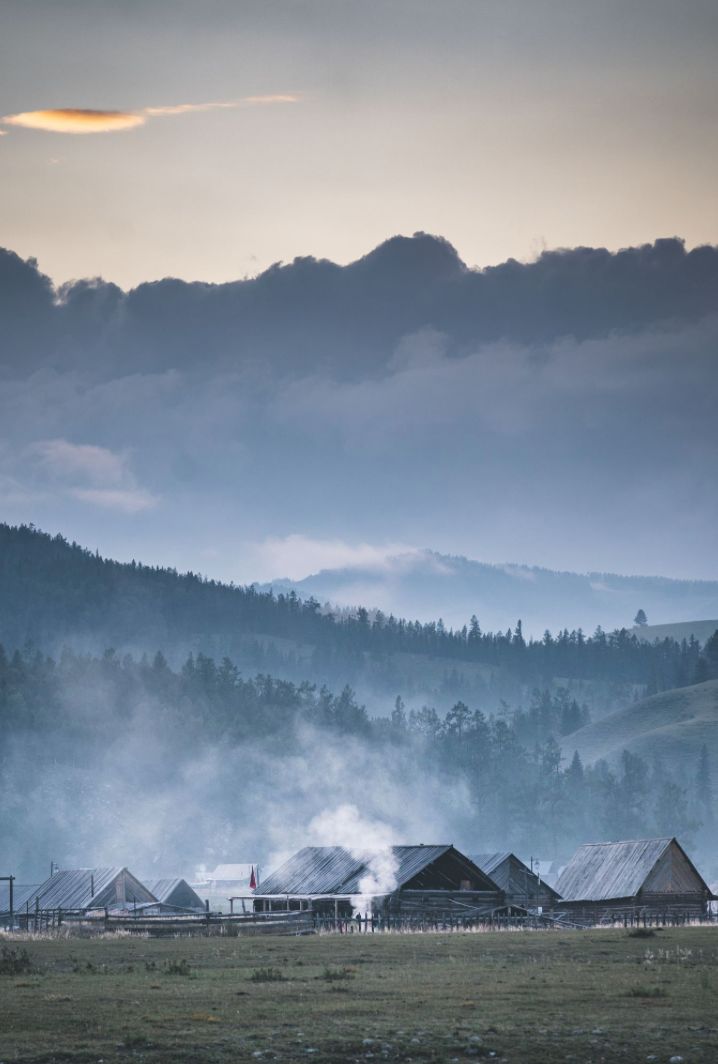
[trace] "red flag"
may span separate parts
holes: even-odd
[[[249,883],[249,888],[253,890],[256,889],[257,883],[254,868],[252,865],[251,872]]]

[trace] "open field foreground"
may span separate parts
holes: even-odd
[[[659,931],[647,937],[631,937],[624,929],[579,932],[333,935],[278,939],[273,937],[146,939],[126,936],[0,939],[4,970],[0,977],[0,1058],[1,1062],[184,1062],[198,1064],[243,1061],[461,1061],[483,1059],[530,1064],[553,1062],[669,1061],[679,1057],[687,1064],[718,1061],[718,929],[697,927]],[[26,948],[32,968],[25,972],[21,951]]]

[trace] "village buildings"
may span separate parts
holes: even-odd
[[[11,915],[9,882],[0,880],[0,927],[35,918],[35,926],[56,925],[63,918],[104,915],[122,918],[237,919],[293,912],[320,927],[323,920],[346,920],[360,915],[374,926],[412,926],[430,921],[438,925],[459,926],[473,923],[533,920],[564,925],[597,924],[623,919],[680,920],[709,916],[715,896],[675,837],[586,844],[578,848],[553,887],[510,851],[466,855],[450,844],[394,846],[379,850],[351,850],[338,846],[302,848],[256,886],[256,865],[220,866],[229,878],[205,878],[199,891],[181,877],[141,880],[124,867],[58,870],[41,885],[14,884]]]

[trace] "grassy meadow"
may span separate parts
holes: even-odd
[[[153,939],[114,935],[93,938],[0,936],[0,1063],[134,1061],[199,1064],[245,1061],[463,1061],[487,1059],[525,1064],[557,1062],[667,1061],[678,1056],[687,1064],[718,1061],[718,927],[659,930],[649,937],[632,937],[625,931],[351,935],[322,935],[297,938],[229,937]]]

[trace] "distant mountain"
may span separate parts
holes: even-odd
[[[624,576],[600,573],[576,574],[514,564],[494,565],[424,550],[391,557],[380,565],[324,570],[299,581],[277,580],[270,585],[276,590],[294,590],[298,595],[345,606],[361,604],[400,616],[429,620],[441,617],[447,626],[462,627],[474,613],[485,630],[505,630],[521,618],[525,632],[540,637],[546,628],[553,630],[580,628],[589,633],[599,625],[606,630],[631,627],[638,609],[643,609],[652,623],[688,622],[701,617],[718,617],[718,581],[685,581],[652,576]]]
[[[619,758],[624,749],[649,760],[659,758],[670,764],[674,771],[678,770],[684,780],[689,781],[695,772],[702,746],[706,744],[712,765],[718,763],[718,679],[695,685],[663,692],[635,703],[584,727],[563,740],[564,755],[569,759],[577,749],[584,763],[589,764],[601,759],[614,760]]]
[[[674,639],[678,641],[692,637],[703,645],[718,629],[718,616],[714,619],[686,621],[673,623],[635,626],[630,631],[643,641],[651,642],[655,640]]]
[[[586,621],[580,593],[587,578],[512,567],[493,567],[429,554],[393,565],[399,589],[434,580],[445,601],[452,595],[481,612],[483,625],[452,631],[433,620],[423,624],[402,618],[371,616],[366,609],[325,612],[310,598],[311,586],[299,587],[307,601],[291,591],[277,594],[205,580],[195,574],[110,560],[28,526],[0,525],[0,642],[8,653],[28,645],[59,658],[65,647],[99,656],[111,648],[119,654],[154,655],[158,650],[177,668],[192,654],[229,659],[246,675],[261,673],[296,682],[308,681],[340,691],[347,684],[378,713],[385,716],[399,693],[411,709],[428,703],[447,709],[459,699],[492,712],[502,699],[514,706],[531,698],[534,688],[569,687],[596,719],[645,691],[672,688],[695,679],[699,656],[697,646],[651,646],[624,630],[591,638],[563,630]],[[481,602],[514,617],[555,616],[556,638],[527,641],[520,630],[489,632]],[[360,587],[354,582],[346,595],[354,603]],[[650,611],[652,599],[646,592],[639,601]],[[366,588],[368,606],[377,601]],[[481,595],[472,590],[477,583],[485,588]],[[477,572],[493,581],[473,579]],[[525,611],[532,595],[533,611]]]

